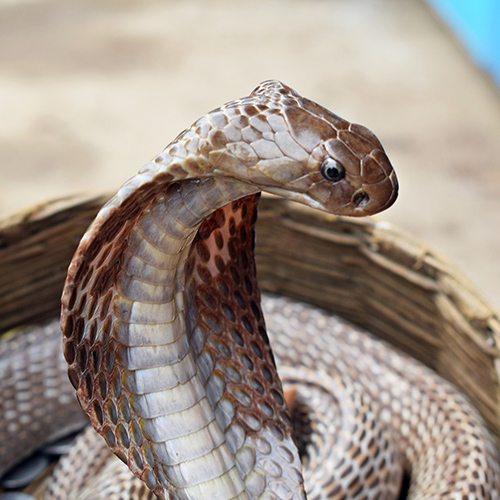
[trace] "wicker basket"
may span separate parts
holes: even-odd
[[[265,196],[261,201],[257,231],[257,260],[261,289],[285,295],[312,303],[334,312],[380,336],[424,362],[461,388],[474,402],[496,435],[500,436],[499,378],[500,374],[499,346],[500,340],[499,315],[460,272],[447,261],[407,235],[381,221],[352,219],[330,216],[281,199]],[[0,223],[0,333],[17,326],[33,323],[59,315],[60,296],[68,265],[82,234],[108,196],[97,196],[92,198],[69,198],[50,202]]]

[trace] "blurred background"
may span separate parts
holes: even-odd
[[[0,218],[47,200],[78,192],[97,193],[115,190],[186,127],[208,111],[232,99],[247,95],[261,80],[276,78],[349,120],[363,124],[377,133],[397,170],[401,188],[398,202],[381,216],[414,235],[458,264],[495,305],[500,308],[500,196],[500,93],[495,81],[500,82],[500,3],[496,0],[259,0],[249,2],[230,0],[0,0]]]

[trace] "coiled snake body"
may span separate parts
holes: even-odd
[[[267,337],[253,259],[253,231],[259,194],[263,190],[336,214],[360,216],[376,213],[390,206],[398,194],[395,174],[378,139],[368,129],[345,121],[278,82],[268,80],[248,96],[209,113],[184,132],[109,201],[86,233],[72,262],[64,289],[61,323],[69,377],[93,425],[112,450],[159,499],[305,499],[304,477],[309,498],[397,498],[404,467],[411,476],[411,498],[499,498],[500,478],[497,452],[478,414],[456,390],[416,362],[348,326],[313,309],[278,298],[267,299],[267,320],[285,389],[284,393]],[[295,438],[285,398],[295,421]]]

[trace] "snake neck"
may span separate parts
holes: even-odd
[[[93,280],[82,278],[83,289],[79,289],[80,303],[68,304],[78,317],[86,318],[86,329],[71,324],[72,337],[65,342],[65,355],[70,364],[69,374],[83,407],[91,417],[92,423],[113,450],[159,498],[208,499],[304,498],[299,458],[291,437],[292,433],[281,386],[267,340],[256,279],[253,255],[254,228],[258,199],[257,190],[247,184],[217,177],[209,177],[202,180],[188,180],[168,185],[165,191],[147,203],[132,226],[123,225],[108,246],[99,265],[102,270]],[[90,275],[95,262],[86,266]]]

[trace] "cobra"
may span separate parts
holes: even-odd
[[[266,331],[253,258],[254,225],[259,194],[263,190],[337,215],[364,216],[379,212],[395,202],[398,187],[395,174],[379,140],[367,128],[347,122],[277,81],[266,81],[247,97],[229,103],[203,117],[182,133],[104,206],[83,238],[69,269],[62,300],[61,324],[69,376],[82,406],[109,447],[159,499],[295,499],[312,498],[397,498],[404,467],[411,476],[411,498],[498,498],[500,487],[497,451],[479,416],[454,389],[419,364],[344,326],[347,336],[338,342],[359,357],[359,367],[335,356],[328,320],[319,320],[309,309],[271,299],[270,315],[286,390],[282,388]],[[286,399],[296,420],[295,439]]]

